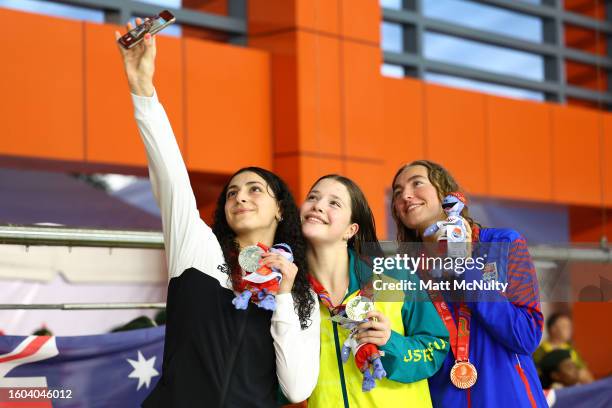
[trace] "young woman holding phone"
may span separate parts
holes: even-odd
[[[286,184],[270,171],[253,167],[241,169],[232,176],[219,197],[212,229],[200,218],[186,168],[165,111],[159,101],[153,84],[156,50],[155,38],[147,34],[144,41],[128,50],[119,47],[132,96],[137,124],[146,150],[150,177],[156,199],[161,209],[165,247],[170,278],[167,302],[167,322],[162,375],[155,388],[143,403],[143,407],[276,407],[279,388],[291,402],[302,401],[310,395],[318,375],[319,325],[318,303],[306,277],[305,246],[301,233],[297,209]],[[251,302],[246,310],[237,310],[232,303],[242,273],[237,260],[240,249],[259,243],[269,246],[281,242],[289,245],[293,251],[294,263],[277,254],[267,253],[261,263],[281,272],[282,278],[274,312],[260,308]]]

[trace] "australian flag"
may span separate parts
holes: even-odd
[[[104,407],[129,408],[138,407],[155,386],[161,374],[164,339],[164,326],[146,329],[91,336],[0,336],[0,408],[36,407],[45,408],[67,408]]]

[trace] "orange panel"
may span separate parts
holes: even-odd
[[[337,35],[339,31],[339,9],[337,0],[248,0],[249,36],[268,33],[273,33],[290,29],[307,29]]]
[[[4,9],[0,9],[0,47],[2,51],[2,62],[0,66],[0,88],[3,94],[0,103],[0,115],[3,131],[0,140],[0,154],[28,156],[67,160],[82,160],[84,155],[83,92],[83,24],[79,22]]]
[[[252,165],[270,168],[271,162],[270,76],[270,61],[266,52],[189,39],[185,39],[186,87],[187,154],[189,167],[195,170],[219,173],[231,173],[243,166]]]
[[[612,115],[608,113],[603,113],[602,116],[604,132],[603,141],[603,145],[601,148],[603,153],[602,157],[603,163],[603,168],[604,202],[607,207],[612,207]]]
[[[485,98],[483,94],[434,85],[425,85],[426,115],[425,123],[426,137],[425,151],[427,159],[437,162],[449,170],[453,175],[458,183],[470,194],[487,194],[487,167]]]
[[[609,345],[612,344],[612,325],[608,324],[602,324],[602,317],[612,315],[612,303],[594,302],[578,302],[573,305],[572,315],[574,328],[573,329],[575,345],[586,362],[589,368],[597,378],[603,378],[609,376],[612,365],[612,356]],[[605,318],[609,323],[609,318]]]
[[[569,217],[571,238],[571,242],[588,243],[598,245],[603,235],[607,235],[608,239],[612,238],[612,209],[606,209],[604,214],[601,207],[591,207],[570,205],[569,208]]]
[[[550,105],[540,103],[514,100],[490,96],[486,96],[487,105],[488,141],[488,154],[484,157],[471,157],[467,160],[482,160],[487,162],[489,177],[489,189],[490,195],[518,199],[541,200],[552,200],[551,179],[551,148]]]
[[[307,29],[337,35],[339,34],[339,2],[336,0],[296,0],[296,4],[297,14],[296,12],[297,26],[301,29]]]
[[[248,0],[248,30],[249,38],[257,34],[276,32],[295,27],[296,17],[296,0]]]
[[[298,33],[299,48],[298,63],[298,100],[294,101],[297,106],[299,118],[299,141],[300,150],[305,151],[340,155],[342,151],[340,100],[339,61],[340,41],[334,38],[302,31]]]
[[[595,0],[596,1],[588,0],[564,0],[563,5],[564,9],[572,12],[585,15],[596,19],[605,20],[606,12],[606,8],[605,1]]]
[[[114,32],[117,26],[86,23],[86,98],[87,120],[87,161],[132,165],[147,165],[143,146],[135,124],[131,99],[120,56],[114,40]],[[155,82],[159,98],[165,108],[180,146],[183,140],[181,44],[179,39],[160,35],[157,39],[157,56]]]
[[[424,157],[424,143],[423,82],[407,78],[401,79],[382,77],[383,95],[383,153],[382,157],[385,161],[385,169],[382,177],[384,183],[389,184],[398,169],[404,164]]]
[[[341,35],[344,37],[367,41],[378,47],[380,42],[380,26],[382,18],[382,12],[378,0],[340,0]]]
[[[383,163],[379,164],[363,162],[351,160],[346,160],[346,176],[350,178],[357,183],[364,193],[374,214],[377,228],[377,235],[379,239],[383,239],[387,237],[386,218],[387,210],[386,206],[385,193],[386,189],[392,180],[381,180],[380,175],[383,173],[384,167]]]
[[[380,74],[381,58],[381,52],[378,46],[371,46],[353,42],[343,41],[342,46],[342,94],[344,98],[342,102],[344,110],[345,154],[349,157],[356,157],[380,159],[382,155],[382,134],[383,130],[382,109],[382,78]]]
[[[555,201],[578,204],[601,205],[602,201],[601,193],[600,160],[600,138],[601,132],[598,120],[599,113],[587,109],[552,105],[554,137],[552,141],[553,151],[553,191]]]
[[[249,38],[249,46],[270,51],[270,66],[272,82],[272,117],[273,121],[274,143],[274,152],[298,152],[299,146],[297,92],[297,36],[295,32],[281,34]]]
[[[607,80],[607,75],[604,69],[598,69],[597,67],[572,61],[566,61],[565,64],[567,83],[573,85],[591,89],[596,91],[599,90],[604,92],[608,89]],[[597,103],[592,104],[597,108]]]
[[[290,187],[298,206],[301,205],[313,183],[320,177],[327,174],[335,173],[340,174],[343,168],[343,161],[336,159],[331,159],[324,157],[318,157],[314,155],[284,155],[274,158],[274,171],[286,181]]]

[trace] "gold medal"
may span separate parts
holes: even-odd
[[[471,387],[476,383],[477,377],[477,371],[474,365],[467,361],[456,361],[454,365],[451,370],[450,375],[451,382],[458,388],[463,389],[467,389]]]

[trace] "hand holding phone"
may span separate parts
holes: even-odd
[[[141,96],[152,96],[154,92],[153,79],[155,68],[156,46],[154,38],[149,31],[143,34],[143,39],[129,48],[124,48],[119,41],[122,37],[119,31],[115,31],[115,35],[119,51],[122,57],[123,62],[130,89],[133,94]],[[129,32],[135,29],[131,23],[127,23],[126,27]],[[143,20],[137,17],[136,22],[137,27],[143,25]]]
[[[177,20],[175,18],[169,11],[165,10],[156,16],[147,18],[139,23],[137,19],[137,26],[131,29],[124,35],[117,39],[118,43],[125,49],[129,49],[135,46],[142,41],[147,33],[154,35]]]

